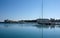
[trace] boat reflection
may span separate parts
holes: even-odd
[[[0,24],[0,27],[6,27],[4,28],[11,27],[17,26],[20,27],[32,27],[43,28],[60,28],[60,25],[47,25],[35,24]]]
[[[33,25],[36,26],[38,28],[60,28],[60,25]]]

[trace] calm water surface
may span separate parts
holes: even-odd
[[[25,24],[0,24],[0,38],[60,38],[60,25],[41,25],[33,23],[27,23]]]

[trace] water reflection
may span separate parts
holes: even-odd
[[[52,28],[50,29],[55,28],[60,28],[60,25],[43,25],[39,24],[41,25],[37,24],[39,25],[33,25],[36,26],[38,28]]]
[[[43,28],[52,28],[50,29],[55,28],[60,28],[60,25],[47,25],[35,24],[36,23],[32,24],[33,23],[29,24],[28,23],[24,24],[0,24],[0,28],[1,26],[7,28],[13,26],[24,27],[29,27],[33,26],[31,27]]]

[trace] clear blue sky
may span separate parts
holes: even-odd
[[[43,14],[44,18],[51,18],[60,19],[60,0],[44,0],[44,7],[42,8],[44,8],[43,12],[45,12]]]
[[[31,19],[36,19],[40,17],[41,19],[42,15],[41,17],[42,13],[42,0],[0,0],[0,20],[8,19],[15,20],[19,20],[23,19],[21,20],[28,19],[28,20]],[[43,0],[43,10],[44,8],[43,13],[43,17],[46,18],[60,18],[60,0]]]

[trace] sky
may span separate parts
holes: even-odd
[[[43,18],[51,18],[60,19],[60,0],[44,0],[43,5]]]
[[[40,18],[42,18],[42,0],[0,0],[0,21],[7,19],[12,20],[30,20]],[[60,0],[43,0],[43,18],[60,18]]]

